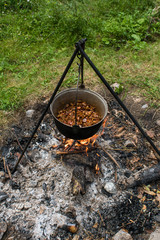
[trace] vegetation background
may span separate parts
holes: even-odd
[[[51,94],[72,54],[75,42],[83,38],[87,37],[86,48],[86,52],[90,57],[106,79],[110,84],[116,82],[121,84],[124,88],[124,97],[129,89],[134,89],[133,94],[143,95],[151,105],[160,106],[160,0],[57,0],[0,0],[0,7],[1,14],[0,19],[0,110],[1,124],[9,122],[9,115],[13,115],[14,111],[20,108],[26,103]],[[63,88],[72,86],[76,83],[78,72],[76,62],[71,68],[63,84]],[[92,88],[100,82],[86,63],[84,75],[86,83]]]

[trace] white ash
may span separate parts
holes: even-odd
[[[18,169],[13,176],[13,181],[14,181],[20,184],[21,188],[16,190],[12,189],[9,183],[1,184],[2,191],[8,193],[6,194],[10,197],[0,204],[0,218],[3,218],[7,222],[15,224],[17,229],[22,229],[22,228],[31,233],[33,239],[41,239],[45,236],[49,237],[56,232],[57,228],[69,223],[72,219],[68,218],[65,214],[66,209],[69,207],[74,207],[76,211],[76,220],[79,224],[81,226],[78,234],[83,236],[85,227],[92,224],[89,217],[95,218],[95,214],[100,208],[105,209],[110,208],[115,206],[117,202],[124,201],[127,194],[119,191],[115,192],[114,196],[109,197],[102,193],[102,187],[109,181],[114,181],[114,164],[108,159],[104,157],[101,158],[101,168],[102,174],[97,175],[95,174],[94,182],[87,185],[86,193],[83,195],[73,196],[71,189],[71,183],[73,167],[64,163],[63,161],[57,160],[52,152],[39,148],[38,158],[36,154],[32,162],[28,162],[26,166],[20,164]],[[53,145],[59,144],[58,140],[51,136],[49,142],[44,147],[48,149]],[[37,142],[32,148],[35,149],[39,146]],[[53,182],[55,186],[51,186]]]

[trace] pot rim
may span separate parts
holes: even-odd
[[[103,117],[100,121],[95,124],[85,127],[79,127],[81,126],[77,125],[80,129],[85,129],[96,126],[96,125],[101,123],[102,122],[103,122],[106,117],[108,112],[108,108],[107,101],[99,94],[98,93],[88,89],[80,89],[79,87],[78,92],[80,91],[83,92],[91,93],[97,96],[103,103],[105,107],[105,112]],[[57,121],[66,126],[72,129],[76,125],[71,126],[62,122],[58,119],[57,118],[53,112],[53,105],[55,101],[60,95],[64,93],[73,91],[74,92],[78,90],[75,88],[69,88],[71,89],[66,89],[59,92],[55,97],[50,105],[50,109],[53,116],[56,120]]]

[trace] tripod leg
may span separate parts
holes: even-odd
[[[160,151],[158,149],[154,144],[150,138],[144,131],[140,125],[124,104],[118,96],[113,90],[105,79],[93,63],[88,56],[84,51],[80,44],[78,42],[77,44],[79,47],[80,52],[81,52],[87,61],[99,77],[104,84],[108,89],[117,101],[125,111],[134,123],[138,128],[142,134],[147,140],[153,148],[158,155],[157,158],[160,163]]]
[[[49,107],[53,100],[63,81],[68,71],[71,66],[71,65],[73,62],[79,50],[77,46],[68,64],[59,81],[49,101],[46,107],[46,108],[40,118],[34,130],[25,147],[22,153],[21,154],[21,155],[17,161],[17,163],[16,163],[14,168],[12,172],[13,174],[16,171],[17,167],[21,160],[29,145],[34,136],[38,129],[38,128],[42,121],[45,115],[49,108]]]

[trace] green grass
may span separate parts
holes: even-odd
[[[114,0],[104,1],[100,0],[88,1],[44,1],[38,0],[32,1],[26,6],[26,1],[19,1],[3,0],[0,4],[2,13],[0,20],[0,108],[1,119],[6,119],[6,112],[11,112],[18,109],[23,106],[25,102],[31,101],[39,98],[42,96],[50,96],[61,76],[74,50],[74,43],[83,37],[87,37],[86,47],[86,51],[91,59],[106,79],[110,84],[117,82],[124,86],[125,93],[130,89],[134,88],[134,92],[144,96],[151,105],[160,106],[160,41],[159,37],[160,21],[159,1],[120,1]],[[84,79],[87,87],[94,89],[104,88],[96,75],[85,61],[84,72]],[[78,76],[78,59],[76,59],[62,85],[62,88],[75,86]]]

